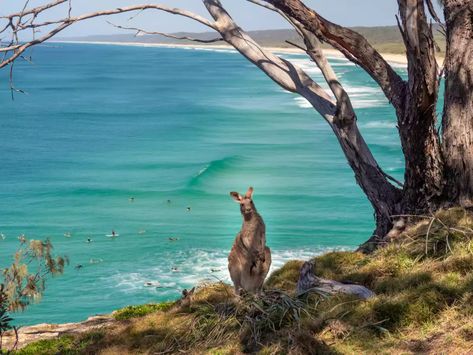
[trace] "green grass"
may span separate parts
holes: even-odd
[[[164,303],[138,305],[128,306],[118,310],[113,313],[113,317],[117,320],[125,320],[138,317],[142,317],[148,314],[159,311],[166,311],[170,309],[176,302],[162,302]]]
[[[93,344],[98,342],[103,338],[104,334],[101,332],[92,332],[79,336],[65,335],[57,338],[46,340],[42,340],[28,345],[15,353],[19,355],[55,355],[59,354],[64,355],[75,355],[87,353],[86,349]]]
[[[45,354],[43,355],[52,354],[78,354],[78,352],[74,352],[73,348],[75,341],[74,336],[63,336],[58,338],[47,340],[43,340],[33,343],[18,351],[17,354],[26,355],[32,355]]]

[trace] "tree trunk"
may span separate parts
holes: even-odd
[[[346,125],[340,125],[340,122],[336,122],[332,127],[346,156],[348,162],[355,174],[355,178],[373,207],[376,226],[372,236],[359,248],[364,252],[371,252],[384,242],[384,238],[391,229],[393,225],[393,216],[401,213],[402,192],[386,181],[387,177],[386,175],[377,164],[357,127],[356,120]]]
[[[424,5],[424,0],[398,0],[401,20],[400,27],[406,50],[408,62],[408,78],[407,89],[402,113],[397,109],[398,124],[402,148],[405,158],[405,176],[403,204],[404,212],[417,213],[436,208],[438,198],[442,192],[443,182],[443,164],[439,138],[436,128],[436,107],[438,92],[438,68],[435,57],[435,46],[431,27],[427,21]]]
[[[422,213],[429,210],[435,210],[439,204],[439,198],[442,191],[443,181],[443,165],[440,144],[435,127],[435,106],[436,100],[432,100],[432,104],[433,109],[425,108],[419,101],[417,96],[409,95],[406,106],[409,108],[400,119],[399,130],[402,148],[405,158],[405,174],[403,194],[403,209],[404,213]]]
[[[465,207],[473,208],[473,4],[471,0],[447,0],[444,9],[447,28],[447,48],[445,66],[445,98],[443,118],[443,150],[444,154],[446,183],[445,190],[445,200],[451,203]]]

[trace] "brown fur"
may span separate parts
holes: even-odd
[[[271,254],[270,249],[266,247],[265,226],[263,219],[258,213],[251,198],[253,189],[250,187],[244,197],[234,191],[229,194],[240,204],[240,208],[243,218],[243,222],[241,230],[237,235],[228,258],[229,263],[228,266],[231,278],[234,284],[237,295],[242,291],[253,293],[260,290],[267,275],[271,264]]]

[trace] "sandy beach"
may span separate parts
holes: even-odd
[[[110,45],[129,46],[152,47],[186,48],[207,49],[236,50],[234,48],[228,45],[218,45],[214,44],[210,45],[186,44],[175,44],[153,43],[129,42],[82,41],[51,41],[48,43],[73,43],[96,44]],[[407,66],[407,60],[406,56],[401,54],[381,53],[384,59],[395,65]],[[266,49],[276,53],[293,54],[301,54],[304,52],[297,48],[273,47],[263,47]],[[327,57],[344,58],[345,56],[340,51],[333,49],[325,49],[323,50]]]

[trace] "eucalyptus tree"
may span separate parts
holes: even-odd
[[[13,38],[0,49],[4,55],[0,67],[11,66],[28,48],[51,38],[73,24],[94,17],[141,11],[162,11],[189,18],[202,24],[218,34],[216,38],[206,42],[225,41],[285,90],[298,94],[308,100],[316,112],[314,118],[322,117],[332,129],[359,185],[372,205],[377,226],[372,236],[361,248],[370,250],[387,241],[389,233],[396,221],[404,215],[432,212],[441,208],[451,206],[473,207],[473,70],[473,0],[442,0],[445,23],[440,25],[445,28],[447,46],[444,65],[441,69],[435,58],[436,50],[431,19],[440,22],[431,0],[398,0],[398,24],[405,46],[408,63],[407,78],[401,77],[374,47],[360,34],[353,30],[331,22],[299,0],[246,0],[278,13],[292,25],[303,40],[305,52],[320,69],[330,90],[325,90],[298,66],[262,47],[234,21],[219,0],[202,0],[210,18],[186,10],[155,4],[134,5],[76,16],[71,16],[71,0],[57,0],[34,8],[24,7],[21,11],[3,17],[5,24],[2,33],[10,32]],[[321,50],[321,42],[328,44],[343,53],[347,59],[359,66],[371,76],[381,89],[396,113],[398,130],[405,162],[405,175],[402,183],[389,176],[380,166],[365,141],[357,126],[357,116],[348,94]],[[70,4],[66,18],[39,21],[48,10],[62,4]],[[444,107],[441,122],[437,122],[436,108],[442,75],[445,77]],[[25,42],[19,42],[19,33],[32,30],[35,35],[41,29],[41,36]],[[138,33],[157,33],[175,38],[194,40],[192,38],[134,28]]]

